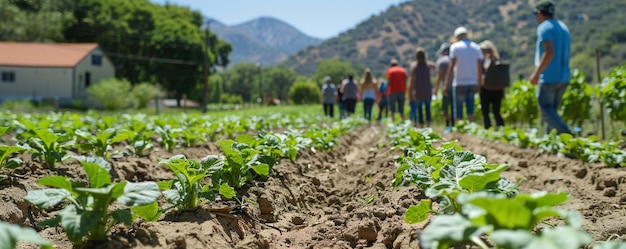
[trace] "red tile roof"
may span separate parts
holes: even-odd
[[[0,42],[0,65],[5,66],[23,66],[46,67],[74,67],[93,50],[98,47],[98,43],[32,43],[10,42]]]

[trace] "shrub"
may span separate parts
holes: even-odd
[[[100,105],[106,110],[117,110],[122,109],[128,107],[132,103],[131,90],[131,84],[126,80],[115,79],[114,77],[109,79],[104,79],[93,85],[87,88],[87,92],[93,99],[96,103]]]
[[[31,112],[35,110],[35,106],[32,101],[26,100],[7,100],[1,103],[0,104],[0,110],[9,110],[13,112]]]
[[[221,96],[221,100],[220,102],[224,104],[243,104],[243,99],[240,95],[227,93],[222,93]]]
[[[294,104],[305,104],[316,103],[320,102],[321,96],[321,91],[316,84],[308,82],[296,82],[290,89],[289,93],[289,97]]]
[[[138,108],[146,108],[151,100],[161,95],[161,89],[158,85],[146,82],[137,85],[133,87],[132,92],[132,96],[133,96]]]

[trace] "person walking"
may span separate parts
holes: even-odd
[[[466,28],[461,26],[454,30],[454,35],[457,41],[450,46],[450,65],[448,69],[446,78],[447,82],[443,89],[445,94],[451,85],[453,88],[453,98],[455,102],[456,120],[457,122],[463,119],[463,105],[465,104],[468,122],[473,122],[474,114],[474,96],[476,92],[480,92],[480,87],[482,84],[482,77],[483,71],[482,62],[483,58],[480,46],[468,38],[468,32]]]
[[[376,83],[374,78],[369,68],[365,70],[361,84],[360,91],[360,95],[362,99],[363,103],[364,113],[364,118],[368,120],[368,122],[371,121],[372,116],[372,112],[373,106],[376,100],[377,83]]]
[[[418,125],[421,129],[426,123],[426,127],[430,127],[431,117],[431,103],[433,90],[430,75],[430,71],[431,69],[426,60],[426,54],[423,48],[419,47],[416,51],[416,60],[411,63],[410,71],[411,75],[409,89],[411,111],[411,115],[414,125]],[[424,117],[423,110],[425,113],[425,119]]]
[[[347,116],[355,113],[356,104],[358,100],[359,87],[355,81],[352,73],[348,73],[348,79],[343,81],[341,89],[343,101]]]
[[[380,83],[378,87],[378,93],[379,97],[378,102],[379,111],[377,119],[377,120],[378,125],[381,121],[383,116],[386,117],[388,116],[388,102],[387,85],[387,81],[380,79],[379,81]]]
[[[505,85],[503,82],[495,82],[502,79],[497,79],[493,78],[493,70],[496,70],[496,65],[501,64],[499,53],[495,45],[490,40],[485,40],[479,44],[483,54],[484,59],[483,62],[483,68],[485,77],[479,94],[485,130],[491,128],[491,122],[490,113],[493,113],[496,125],[496,127],[504,126],[504,121],[501,114],[501,104],[505,94],[506,85],[508,85],[508,81]]]
[[[334,105],[337,99],[337,91],[335,87],[335,85],[330,82],[331,78],[329,76],[325,76],[327,77],[324,77],[324,83],[322,87],[322,102],[325,116],[328,116],[332,118],[334,117]]]
[[[405,119],[404,112],[404,108],[406,96],[406,84],[408,77],[406,70],[398,65],[398,61],[395,59],[390,60],[390,66],[387,72],[387,76],[388,82],[387,91],[389,98],[389,106],[392,122],[395,122],[395,113],[398,112],[401,119],[403,122]]]
[[[336,86],[337,92],[337,103],[339,110],[339,118],[342,119],[346,117],[346,111],[344,102],[343,98],[343,94],[341,90],[343,81],[339,81]]]
[[[558,114],[557,110],[559,105],[571,79],[570,69],[569,65],[571,49],[571,39],[569,31],[566,25],[562,22],[554,18],[555,11],[555,7],[553,3],[549,1],[540,1],[535,6],[534,11],[536,18],[539,23],[537,30],[537,37],[535,55],[535,68],[532,73],[529,80],[532,85],[537,85],[536,95],[542,118],[547,127],[546,132],[550,132],[554,128],[558,134],[565,133],[572,133],[567,125]]]
[[[435,69],[437,74],[436,81],[433,92],[434,95],[437,95],[439,88],[441,84],[445,85],[448,81],[446,77],[450,62],[449,54],[450,44],[445,42],[440,45],[438,52],[440,56],[437,60]],[[442,93],[442,111],[446,126],[444,133],[450,133],[454,124],[454,118],[451,117],[454,113],[454,107],[452,87],[449,87],[445,93]]]

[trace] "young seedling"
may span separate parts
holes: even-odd
[[[66,206],[59,212],[56,217],[44,222],[44,226],[56,226],[60,224],[63,228],[69,240],[79,246],[85,242],[85,238],[90,241],[97,241],[106,240],[108,232],[112,226],[118,223],[124,223],[129,226],[137,216],[147,220],[154,220],[157,215],[156,211],[157,201],[161,194],[156,183],[152,182],[141,182],[137,183],[127,182],[113,183],[108,172],[110,166],[105,164],[105,160],[91,158],[79,161],[88,176],[89,184],[73,181],[69,178],[64,176],[50,176],[42,178],[38,181],[38,184],[54,188],[29,191],[25,199],[39,208],[47,209],[62,203]],[[110,210],[111,205],[115,202],[130,208]]]
[[[224,163],[224,158],[217,156],[208,156],[200,162],[194,160],[188,159],[183,155],[177,155],[167,159],[159,159],[158,162],[170,168],[174,173],[176,177],[174,180],[159,182],[159,188],[165,189],[164,194],[168,202],[174,205],[169,208],[178,208],[181,210],[188,210],[195,209],[200,204],[202,199],[213,201],[215,200],[215,193],[217,192],[227,198],[231,198],[235,196],[235,192],[233,188],[226,183],[219,184],[218,182],[213,182],[217,185],[203,185],[203,181],[210,176],[214,171],[222,168]]]

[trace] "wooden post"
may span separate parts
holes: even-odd
[[[601,139],[604,140],[606,139],[605,128],[604,106],[602,96],[600,96],[600,114],[601,134]],[[600,86],[602,82],[600,67],[599,49],[597,47],[595,51],[596,55],[596,66],[597,74],[598,86]]]
[[[54,98],[54,112],[58,112],[59,110],[59,98],[60,97],[56,96]]]

